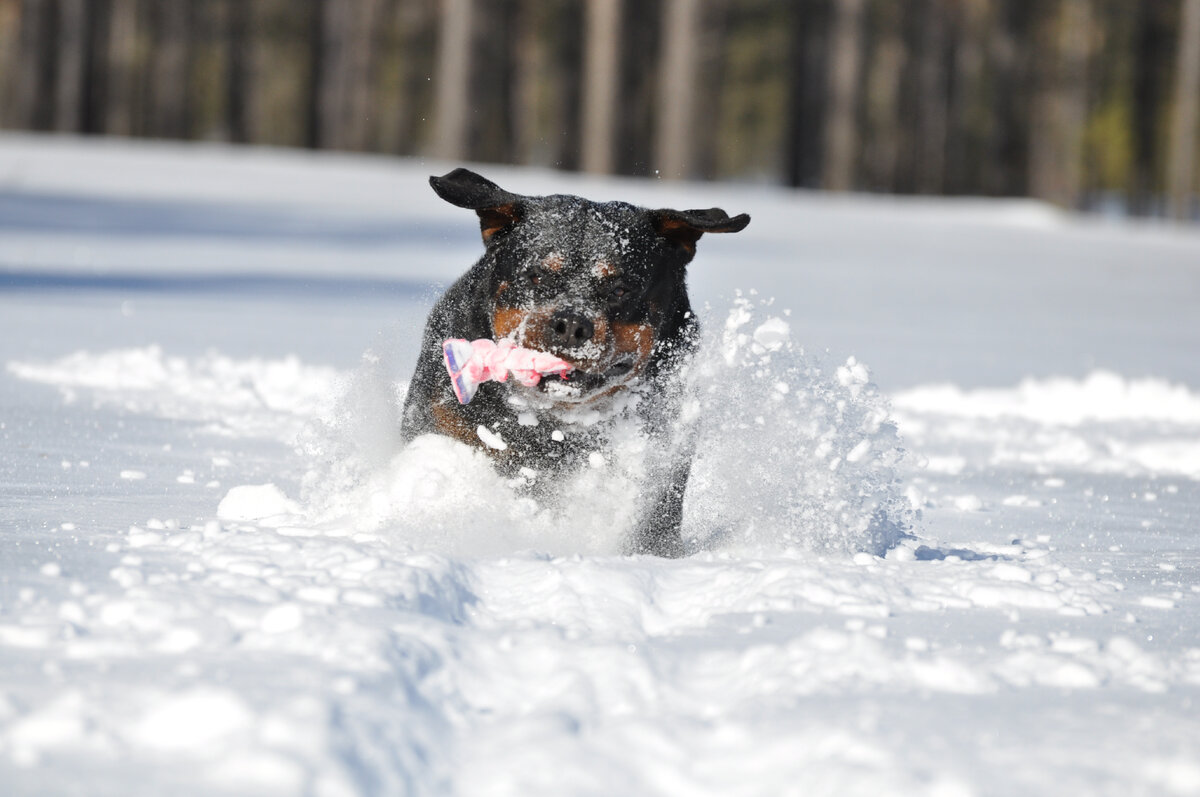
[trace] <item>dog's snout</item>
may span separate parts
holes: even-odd
[[[568,348],[580,346],[591,340],[594,334],[594,325],[587,317],[574,310],[565,310],[555,313],[548,322],[548,338],[552,345]]]

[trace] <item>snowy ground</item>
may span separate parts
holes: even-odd
[[[709,424],[685,518],[694,553],[681,561],[621,557],[609,523],[620,501],[590,482],[569,514],[514,498],[471,453],[433,440],[406,452],[394,446],[395,406],[428,305],[479,249],[471,215],[437,202],[424,180],[449,165],[377,159],[8,136],[0,137],[0,783],[5,794],[418,794],[507,795],[1200,794],[1200,246],[1200,233],[1082,221],[1031,203],[833,198],[750,187],[668,185],[480,168],[507,188],[526,193],[562,191],[660,206],[720,206],[755,218],[742,235],[705,237],[690,276],[721,366],[697,378]],[[912,521],[912,536],[884,551],[864,528],[877,508]],[[446,520],[464,481],[483,491],[501,520]],[[787,321],[790,344],[753,333],[772,317]]]

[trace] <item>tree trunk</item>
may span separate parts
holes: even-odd
[[[917,67],[917,93],[915,139],[913,143],[916,157],[915,188],[919,194],[941,194],[945,184],[945,162],[948,121],[947,117],[948,93],[945,54],[948,21],[946,3],[935,0],[928,0],[921,8],[925,18],[918,33],[920,44]]]
[[[993,124],[986,147],[984,192],[991,195],[1010,196],[1025,195],[1028,182],[1029,100],[1030,96],[1031,52],[1029,32],[1032,28],[1033,10],[1028,3],[996,7],[989,44],[993,86],[991,100]]]
[[[59,0],[59,35],[57,81],[55,95],[55,130],[77,132],[81,129],[83,101],[83,94],[87,86],[87,68],[86,59],[90,9],[87,0]]]
[[[1160,66],[1162,52],[1170,46],[1168,28],[1163,22],[1165,0],[1143,0],[1136,3],[1138,31],[1135,40],[1133,90],[1133,159],[1129,191],[1130,211],[1136,215],[1149,215],[1155,210],[1155,196],[1158,190],[1156,151],[1158,140],[1158,122],[1162,101],[1162,77]]]
[[[138,25],[136,0],[111,0],[111,17],[106,50],[109,77],[103,110],[104,132],[111,135],[128,136],[139,132],[136,126],[137,94],[136,68]]]
[[[668,179],[684,179],[694,175],[695,110],[699,64],[700,20],[702,9],[700,0],[665,0],[662,15],[662,64],[659,70],[660,81],[658,89],[660,114],[656,128],[654,161],[657,174]]]
[[[57,3],[52,0],[22,0],[19,12],[19,51],[13,101],[14,110],[12,115],[16,126],[36,130],[49,130],[53,127],[55,112],[55,86],[58,66],[57,55],[58,22]]]
[[[326,0],[308,0],[306,11],[308,16],[307,34],[308,56],[308,79],[306,83],[307,90],[304,102],[304,136],[305,146],[312,149],[319,149],[323,144],[321,134],[320,114],[322,85],[325,68],[324,11]]]
[[[809,0],[791,5],[791,38],[789,50],[788,100],[784,154],[784,177],[786,184],[795,187],[813,187],[820,184],[822,171],[822,154],[828,63],[826,33],[829,28],[828,0]]]
[[[195,23],[192,0],[174,0],[170,2],[155,3],[152,7],[155,13],[153,21],[155,46],[151,56],[150,129],[152,135],[170,138],[188,138],[190,134],[191,74],[191,34]]]
[[[909,56],[901,32],[901,18],[903,11],[898,4],[886,3],[877,5],[874,28],[877,32],[877,39],[866,78],[866,95],[864,99],[866,139],[864,143],[864,172],[863,187],[869,190],[885,192],[895,191],[899,156],[899,145],[902,133],[900,127],[900,101],[901,79]]]
[[[553,26],[555,46],[553,59],[554,67],[549,76],[551,83],[550,92],[553,98],[548,128],[556,134],[553,150],[553,163],[558,169],[577,170],[582,166],[583,78],[584,24],[582,10],[578,3],[566,3],[557,7],[556,19]]]
[[[589,173],[607,174],[613,171],[615,152],[616,108],[619,67],[618,61],[621,6],[620,0],[586,0],[585,49],[583,84],[582,169]]]
[[[618,80],[616,106],[621,111],[615,114],[613,173],[648,177],[653,171],[655,128],[660,100],[658,90],[660,29],[661,25],[660,0],[641,0],[638,4],[618,3],[622,10],[619,26],[617,65]]]
[[[1060,0],[1059,4],[1044,17],[1036,34],[1042,63],[1038,71],[1043,79],[1036,92],[1032,105],[1030,167],[1030,192],[1032,196],[1048,200],[1065,207],[1074,207],[1079,204],[1083,182],[1083,137],[1086,120],[1087,61],[1091,19],[1088,0]]]
[[[249,121],[250,117],[249,106],[251,92],[249,67],[251,52],[249,35],[250,17],[252,5],[244,0],[229,0],[226,7],[226,81],[225,104],[227,139],[235,143],[247,143],[250,139]]]
[[[509,56],[513,63],[513,75],[510,104],[515,111],[512,117],[513,130],[510,150],[513,161],[525,165],[542,162],[544,158],[538,151],[540,142],[540,120],[542,77],[549,71],[547,54],[543,38],[539,33],[539,24],[542,20],[539,9],[542,4],[532,0],[520,0],[516,7],[516,18],[512,25],[512,50]]]
[[[1180,29],[1175,82],[1175,115],[1173,121],[1170,149],[1167,163],[1168,195],[1172,217],[1182,220],[1191,217],[1197,140],[1197,104],[1200,99],[1200,0],[1184,0]]]
[[[444,160],[457,161],[466,158],[470,132],[471,52],[473,0],[444,0],[438,38],[438,49],[436,78],[437,84],[435,103],[435,156]]]
[[[829,112],[825,121],[825,164],[822,183],[827,190],[846,191],[854,189],[858,154],[857,116],[859,75],[862,58],[862,0],[836,0],[830,38],[832,50],[827,92]]]

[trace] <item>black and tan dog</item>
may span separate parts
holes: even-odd
[[[471,170],[459,169],[429,181],[441,199],[478,213],[485,247],[484,255],[435,305],[427,322],[421,352],[404,406],[402,436],[406,442],[423,433],[442,433],[487,451],[503,474],[524,477],[536,493],[550,494],[555,482],[610,446],[610,418],[636,419],[649,442],[641,496],[636,496],[636,523],[629,550],[676,557],[684,551],[680,531],[683,497],[691,467],[691,440],[674,433],[681,404],[680,370],[696,346],[698,326],[686,292],[685,269],[703,232],[738,232],[750,222],[746,214],[730,218],[723,210],[650,210],[619,202],[597,203],[569,195],[531,197],[511,194]],[[552,353],[575,366],[565,377],[545,377],[535,388],[523,387],[513,381],[483,383],[469,404],[458,403],[443,361],[442,344],[448,338],[512,339],[520,346]]]

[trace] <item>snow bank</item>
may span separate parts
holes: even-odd
[[[967,390],[951,385],[929,385],[905,391],[893,396],[893,405],[907,435],[921,445],[932,468],[943,469],[962,460],[960,453],[967,448],[983,448],[988,463],[1005,467],[1033,465],[1042,469],[1067,468],[1075,471],[1129,475],[1174,475],[1200,479],[1200,395],[1183,386],[1156,379],[1128,379],[1107,371],[1096,371],[1080,380],[1057,378],[1040,380],[1026,379],[1014,388]]]
[[[1200,395],[1183,386],[1156,379],[1126,379],[1112,372],[1100,370],[1093,372],[1080,381],[1064,378],[1023,380],[1016,388],[965,390],[950,384],[923,386],[899,392],[893,398],[893,405],[900,410],[982,419],[1017,418],[1049,425],[1074,426],[1090,422],[1153,421],[1200,426]]]
[[[99,352],[79,351],[50,362],[16,361],[7,363],[9,373],[26,380],[57,387],[67,402],[76,401],[79,389],[87,389],[94,401],[118,405],[128,410],[167,418],[211,423],[214,430],[242,436],[294,437],[310,419],[330,410],[340,390],[336,369],[304,364],[296,356],[279,359],[252,358],[239,360],[214,352],[195,358],[167,355],[159,345]]]

